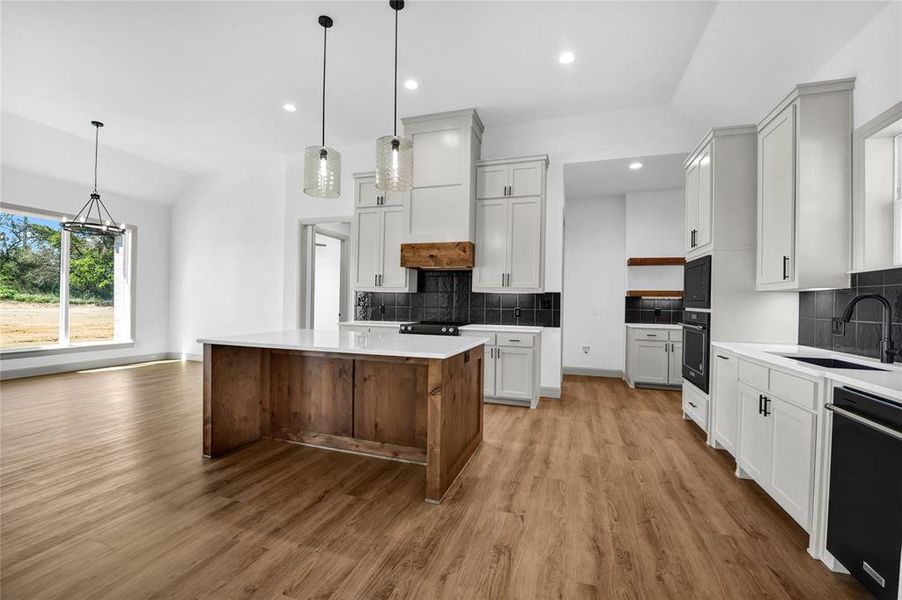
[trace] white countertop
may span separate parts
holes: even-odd
[[[362,326],[367,327],[371,326],[380,327],[386,327],[399,328],[401,324],[404,324],[410,321],[401,322],[399,321],[359,321],[355,320],[353,321],[343,321],[338,323],[338,325],[355,326]]]
[[[814,377],[821,377],[902,402],[902,366],[883,364],[876,359],[845,353],[829,351],[806,346],[753,343],[712,342],[712,348],[717,348],[758,361],[768,363]],[[883,371],[873,371],[846,369],[836,369],[818,366],[781,356],[782,353],[808,357],[834,358],[887,370]]]
[[[205,338],[198,339],[198,343],[289,350],[309,351],[435,359],[446,359],[484,344],[485,339],[471,336],[445,336],[407,335],[386,331],[369,333],[303,329],[299,329],[241,335]]]
[[[653,324],[631,323],[626,323],[627,328],[659,329],[681,329],[682,326],[678,324]]]

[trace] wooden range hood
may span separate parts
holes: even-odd
[[[401,251],[400,266],[415,269],[442,270],[473,270],[475,263],[475,252],[474,243],[469,241],[454,242],[401,243]]]

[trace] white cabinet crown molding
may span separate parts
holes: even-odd
[[[785,108],[791,104],[797,99],[804,96],[842,91],[853,91],[856,79],[855,77],[817,82],[813,82],[797,84],[758,124],[759,129],[765,126],[782,112]]]
[[[476,167],[497,165],[544,161],[546,168],[550,163],[549,156],[546,154],[541,154],[539,155],[532,155],[507,158],[481,159],[476,161]]]

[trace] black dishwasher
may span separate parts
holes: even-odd
[[[827,542],[827,549],[861,583],[878,599],[898,599],[900,560],[902,553],[902,404],[850,388],[836,388],[833,400],[827,407],[833,414]]]

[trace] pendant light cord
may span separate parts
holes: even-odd
[[[394,118],[393,122],[394,130],[394,136],[397,137],[397,115],[398,87],[397,79],[398,73],[398,17],[399,9],[395,8],[395,33],[394,56]]]
[[[328,27],[323,26],[324,33],[323,60],[323,73],[322,106],[322,147],[325,147],[325,116],[326,106],[325,108],[326,100],[326,52],[327,46],[326,42]]]
[[[98,161],[99,133],[99,126],[95,125],[95,154],[94,177],[94,193],[97,194],[97,183]]]

